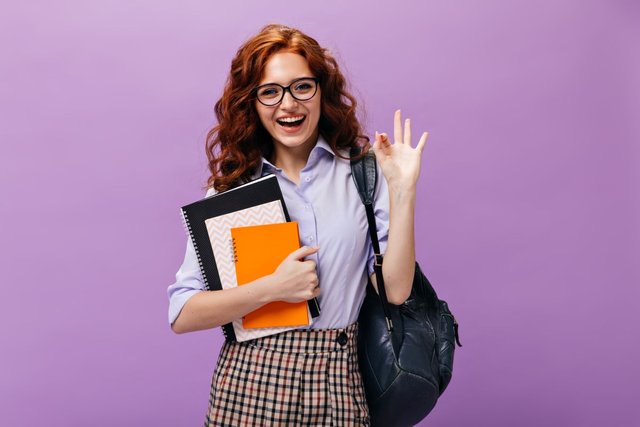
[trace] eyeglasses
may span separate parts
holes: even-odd
[[[259,86],[255,90],[256,97],[259,102],[266,106],[274,106],[281,102],[287,90],[295,100],[306,101],[310,99],[316,94],[318,85],[319,79],[314,77],[305,77],[294,80],[289,86],[283,86],[275,83],[271,83]]]

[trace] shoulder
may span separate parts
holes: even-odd
[[[342,148],[337,150],[337,154],[333,154],[334,161],[339,164],[348,167],[350,170],[351,163],[349,158],[350,156],[349,148]]]

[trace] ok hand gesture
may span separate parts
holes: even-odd
[[[398,189],[407,189],[414,190],[419,176],[421,163],[421,156],[428,137],[428,132],[424,132],[415,148],[411,148],[411,135],[410,120],[407,118],[404,123],[404,134],[402,127],[400,110],[396,110],[394,117],[394,144],[391,144],[386,134],[376,132],[373,148],[375,155],[389,186]]]

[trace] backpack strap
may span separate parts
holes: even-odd
[[[368,223],[369,232],[374,252],[375,261],[374,264],[374,269],[378,291],[387,323],[388,330],[392,331],[393,327],[382,271],[383,254],[380,253],[380,249],[376,225],[373,205],[375,196],[374,194],[377,181],[377,166],[375,154],[371,149],[359,160],[351,160],[351,166],[352,176],[361,200],[365,207]],[[359,147],[352,147],[350,151],[351,158],[359,155],[361,151]]]

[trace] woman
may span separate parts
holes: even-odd
[[[301,302],[317,296],[322,312],[309,328],[294,330],[242,343],[224,342],[211,384],[211,394],[205,425],[369,425],[369,416],[358,366],[356,346],[358,313],[364,298],[368,275],[375,287],[373,257],[365,212],[352,179],[348,155],[350,146],[369,148],[369,138],[364,136],[355,114],[356,101],[345,89],[346,83],[334,58],[313,39],[295,29],[279,25],[269,25],[239,48],[222,96],[215,108],[219,124],[211,130],[206,141],[210,172],[207,196],[272,172],[277,176],[291,219],[298,222],[302,247],[289,255],[272,274],[235,289],[205,292],[194,249],[188,241],[185,259],[168,291],[170,299],[169,322],[177,334],[221,326],[273,301]],[[384,133],[376,134],[373,148],[385,179],[377,180],[375,213],[381,248],[385,255],[383,270],[389,301],[400,305],[410,293],[414,270],[414,210],[421,155],[428,135],[425,131],[415,149],[411,147],[410,122],[406,119],[403,130],[399,109],[394,118],[394,145]]]

